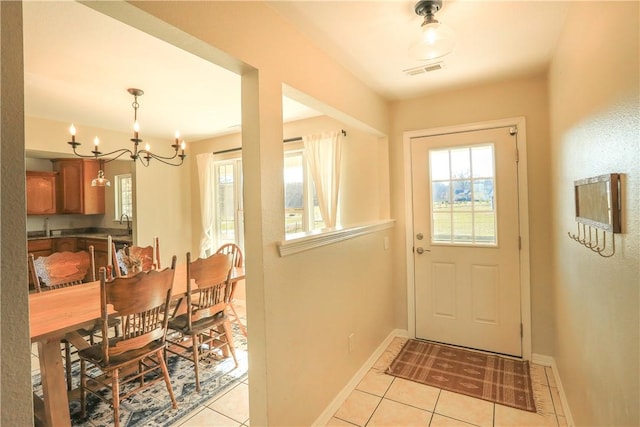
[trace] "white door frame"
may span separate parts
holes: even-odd
[[[529,237],[528,197],[526,133],[526,121],[524,117],[517,117],[490,121],[403,132],[404,197],[405,205],[405,243],[407,286],[407,316],[409,336],[415,338],[416,334],[415,321],[415,293],[414,272],[413,239],[414,234],[413,225],[411,158],[411,139],[459,132],[479,130],[500,127],[516,126],[518,130],[517,141],[518,151],[518,197],[519,231],[521,239],[520,262],[521,312],[523,329],[522,344],[522,354],[524,360],[531,360],[531,319]]]

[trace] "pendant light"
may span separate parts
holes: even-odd
[[[442,8],[442,0],[422,0],[415,4],[415,13],[420,16],[424,16],[424,20],[421,26],[421,33],[418,39],[409,46],[409,55],[412,59],[424,61],[428,61],[440,58],[450,53],[455,43],[455,34],[450,28],[435,19],[435,13]]]

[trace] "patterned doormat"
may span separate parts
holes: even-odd
[[[120,412],[120,425],[124,427],[171,426],[178,425],[201,408],[207,402],[216,396],[223,394],[234,386],[247,379],[248,365],[247,340],[233,324],[234,340],[238,362],[237,369],[231,357],[219,360],[210,358],[200,364],[200,373],[201,393],[196,392],[193,364],[189,361],[174,355],[168,355],[167,364],[172,386],[178,405],[178,409],[172,409],[171,404],[164,381],[160,381],[152,386],[121,401]],[[87,394],[87,418],[81,419],[79,399],[69,401],[72,425],[87,427],[113,425],[113,412],[111,406],[91,394]],[[37,395],[42,396],[40,373],[32,376],[34,391]],[[79,386],[79,363],[75,363],[73,371],[74,387]]]
[[[409,339],[386,372],[391,375],[473,397],[532,412],[536,411],[528,361],[521,361],[495,355],[427,342]]]

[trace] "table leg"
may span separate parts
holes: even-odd
[[[71,426],[64,368],[60,348],[60,339],[46,339],[38,342],[38,346],[40,369],[44,400],[45,419],[47,426],[64,427]]]

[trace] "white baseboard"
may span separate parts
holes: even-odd
[[[395,337],[408,337],[408,330],[395,329],[384,340],[345,386],[331,402],[314,422],[311,426],[325,426],[344,402],[350,394],[356,387],[386,349]]]
[[[565,418],[569,427],[575,426],[564,390],[558,369],[557,365],[554,358],[550,356],[533,353],[532,356],[532,363],[539,364],[539,365],[551,367],[554,377],[555,383],[557,387],[561,402]]]

